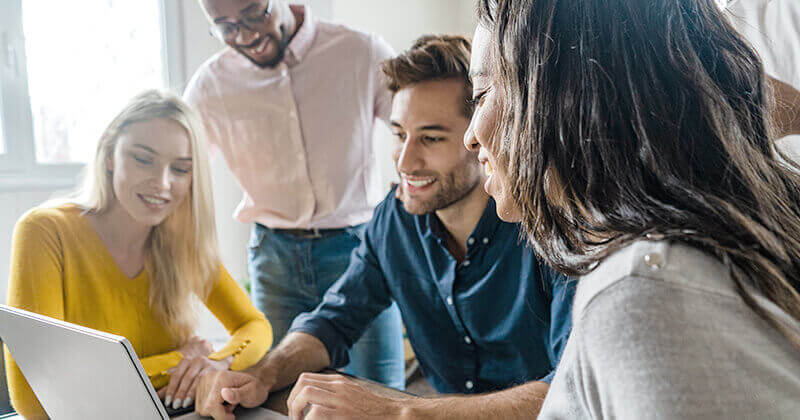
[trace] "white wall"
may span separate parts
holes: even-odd
[[[427,33],[472,35],[473,29],[472,17],[473,0],[408,0],[402,1],[380,0],[363,1],[357,0],[333,0],[333,20],[382,35],[398,52],[409,47],[415,38]]]
[[[40,190],[13,192],[0,192],[0,302],[5,302],[7,290],[7,276],[9,272],[9,266],[11,239],[14,225],[17,219],[30,208],[48,199],[55,191],[55,189],[45,189]]]

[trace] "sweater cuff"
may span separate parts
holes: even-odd
[[[257,363],[266,353],[272,343],[272,332],[270,324],[265,320],[252,322],[237,330],[224,347],[208,356],[210,360],[221,360],[233,355],[233,361],[229,370],[238,371],[243,370]]]

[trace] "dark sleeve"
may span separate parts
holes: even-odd
[[[376,217],[367,225],[362,242],[352,253],[349,266],[345,272],[326,292],[321,303],[311,312],[301,314],[292,322],[289,332],[304,332],[314,336],[323,342],[331,358],[331,367],[336,368],[346,365],[349,361],[348,350],[360,337],[374,319],[391,304],[392,298],[375,252],[374,244],[379,241],[384,243],[387,239],[377,226],[380,222],[380,218]]]
[[[564,275],[544,266],[543,268],[545,284],[549,284],[551,293],[550,312],[550,325],[547,350],[552,366],[557,366],[561,359],[562,353],[570,334],[572,326],[571,310],[576,287],[577,283],[576,279]],[[548,383],[553,379],[556,368],[541,380]]]

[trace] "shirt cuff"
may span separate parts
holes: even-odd
[[[300,332],[312,335],[322,342],[328,352],[331,362],[330,367],[335,369],[347,365],[349,362],[348,345],[344,338],[336,329],[330,321],[321,317],[315,317],[308,313],[303,313],[296,317],[291,326],[288,332]]]

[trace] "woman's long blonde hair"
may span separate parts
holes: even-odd
[[[100,137],[93,163],[87,167],[82,186],[69,201],[78,204],[93,214],[100,214],[108,210],[115,199],[108,162],[113,155],[118,139],[127,127],[135,123],[155,119],[164,119],[177,122],[187,131],[191,146],[192,168],[192,181],[189,195],[174,212],[152,230],[146,243],[146,260],[145,267],[150,277],[149,305],[177,343],[181,344],[192,335],[196,322],[192,305],[195,297],[205,300],[218,276],[220,265],[218,252],[209,163],[207,156],[205,130],[198,113],[176,95],[158,90],[147,90],[134,97],[111,122]]]

